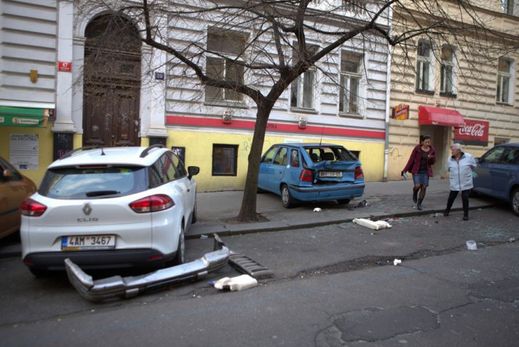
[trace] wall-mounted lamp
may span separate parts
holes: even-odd
[[[224,111],[224,112],[222,116],[222,120],[224,124],[230,124],[232,122],[233,112],[231,111]]]
[[[298,125],[299,129],[305,129],[307,125],[307,120],[305,118],[301,117],[300,117],[298,121]]]

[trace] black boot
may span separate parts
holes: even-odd
[[[423,199],[419,199],[417,203],[417,208],[418,210],[422,210],[422,205]]]
[[[451,210],[448,209],[444,210],[443,215],[447,217],[448,216],[449,216],[450,211]]]

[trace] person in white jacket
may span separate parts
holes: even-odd
[[[472,155],[463,152],[460,143],[454,143],[451,147],[452,156],[448,160],[448,167],[450,191],[447,203],[447,206],[444,212],[444,216],[448,216],[454,201],[458,194],[458,192],[461,192],[462,202],[464,215],[463,216],[463,220],[468,220],[469,200],[469,196],[470,192],[473,187],[473,170],[476,166],[476,162]]]

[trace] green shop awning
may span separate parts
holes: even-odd
[[[49,109],[45,108],[30,108],[22,107],[0,106],[0,126],[27,127],[41,127],[45,126],[49,115]]]

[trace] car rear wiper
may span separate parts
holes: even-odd
[[[109,195],[113,195],[120,194],[120,192],[119,191],[111,190],[102,190],[98,191],[93,191],[85,193],[86,196],[88,197],[92,197]]]

